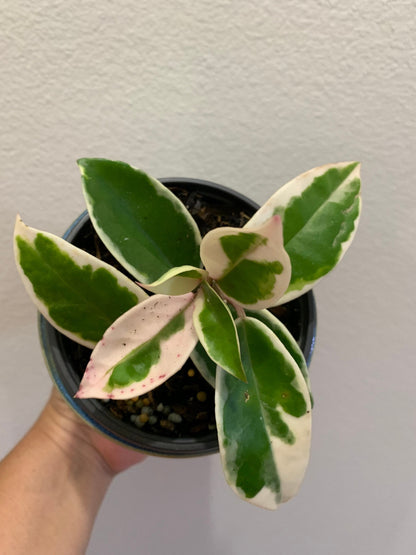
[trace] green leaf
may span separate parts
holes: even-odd
[[[146,289],[155,293],[170,295],[180,295],[191,291],[199,285],[203,279],[207,279],[208,275],[206,271],[200,268],[196,268],[192,266],[182,266],[177,268],[173,268],[167,272],[156,281],[150,284],[140,284]]]
[[[286,293],[278,302],[281,304],[298,297],[313,287],[316,282],[336,266],[342,258],[352,241],[357,228],[361,206],[360,193],[360,165],[356,162],[347,162],[315,168],[297,177],[276,192],[258,211],[244,227],[248,230],[255,228],[272,216],[278,214],[282,217],[285,248],[290,258],[292,269],[291,281]]]
[[[246,385],[218,367],[216,387],[216,417],[221,458],[227,482],[240,497],[256,505],[274,510],[279,504],[288,500],[297,493],[304,476],[309,456],[311,429],[311,404],[305,381],[297,364],[271,330],[261,322],[251,317],[237,321],[243,363],[248,381]]]
[[[208,355],[206,351],[199,341],[198,342],[191,354],[190,357],[198,370],[204,379],[215,389],[216,371],[217,365]]]
[[[271,313],[267,310],[263,310],[259,311],[246,311],[247,316],[257,319],[267,326],[276,336],[282,343],[297,364],[305,380],[309,392],[311,396],[311,403],[313,407],[313,401],[311,393],[310,381],[308,369],[303,353],[296,341],[286,327]]]
[[[225,227],[212,230],[204,237],[201,243],[201,258],[210,276],[215,280],[218,287],[229,300],[246,308],[257,309],[265,308],[276,305],[279,299],[285,292],[290,280],[290,260],[283,246],[283,241],[281,220],[280,216],[274,216],[261,226],[249,231],[238,228]]]
[[[200,234],[195,222],[182,203],[165,187],[155,179],[125,163],[101,159],[82,159],[78,161],[82,176],[86,201],[91,220],[98,234],[115,258],[139,280],[145,283],[153,282],[172,268],[185,265],[200,267],[199,250]]]
[[[107,398],[126,399],[141,395],[157,387],[178,371],[183,365],[197,343],[197,338],[192,321],[194,293],[188,293],[180,296],[155,295],[128,311],[112,324],[94,350],[76,395],[79,398]]]
[[[54,327],[71,339],[91,349],[114,320],[139,302],[147,298],[147,294],[119,271],[89,254],[54,235],[28,227],[17,217],[15,229],[15,250],[16,264],[26,289],[38,309]]]
[[[213,289],[205,282],[204,282],[198,292],[195,303],[194,317],[194,324],[196,332],[200,341],[210,358],[225,370],[241,380],[246,381],[244,371],[241,363],[239,343],[235,324],[231,314],[227,306]]]

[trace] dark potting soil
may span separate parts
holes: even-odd
[[[149,433],[171,437],[196,437],[205,435],[216,429],[215,421],[214,390],[204,379],[197,370],[189,358],[183,368],[168,380],[154,390],[142,396],[127,400],[106,400],[102,402],[114,416]],[[168,186],[185,205],[197,223],[203,237],[212,228],[228,226],[241,227],[247,222],[251,215],[238,207],[238,201],[231,205],[229,201],[222,204],[217,198],[208,200],[198,192],[176,185]],[[112,265],[134,280],[110,253],[97,235],[89,220],[73,242],[77,246]],[[300,333],[300,306],[296,300],[271,310],[288,329],[298,341]],[[77,371],[80,381],[88,362],[92,351],[64,337],[66,348],[76,362]]]

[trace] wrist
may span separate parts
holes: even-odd
[[[98,510],[114,474],[100,454],[89,441],[89,430],[62,401],[62,409],[59,404],[59,394],[54,392],[39,418],[31,429],[0,465],[0,521],[7,518],[9,528],[0,530],[0,552],[11,553],[57,553],[68,554],[84,552]],[[71,528],[66,524],[71,521]]]
[[[64,462],[70,467],[75,467],[77,475],[83,472],[105,481],[110,482],[115,474],[99,451],[94,445],[93,438],[89,426],[82,421],[67,405],[56,390],[53,390],[51,396],[34,426],[34,432],[42,435],[45,441],[58,452]]]
[[[64,452],[66,456],[79,461],[84,461],[84,465],[87,471],[92,469],[94,473],[110,480],[118,473],[123,471],[132,465],[141,462],[146,456],[142,453],[125,447],[111,440],[84,423],[67,404],[57,390],[54,388],[47,404],[39,419],[38,424],[42,432]]]

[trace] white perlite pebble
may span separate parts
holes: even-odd
[[[182,418],[179,414],[175,413],[170,413],[168,417],[168,420],[174,423],[178,423],[182,422]]]

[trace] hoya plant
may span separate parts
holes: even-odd
[[[215,410],[220,453],[227,482],[240,497],[262,507],[273,509],[296,494],[304,475],[309,456],[311,433],[311,397],[307,366],[300,348],[287,329],[267,309],[294,299],[309,290],[340,261],[354,237],[360,213],[359,163],[341,163],[315,168],[294,179],[278,190],[254,215],[243,228],[222,227],[210,231],[202,239],[196,223],[183,204],[156,179],[124,163],[101,159],[80,159],[79,164],[89,216],[97,233],[111,253],[134,278],[130,279],[111,266],[54,235],[28,227],[18,217],[15,229],[15,249],[17,265],[26,288],[38,309],[53,326],[71,339],[93,350],[77,393],[77,398],[126,399],[145,394],[174,375],[190,356],[203,376],[215,389]]]

